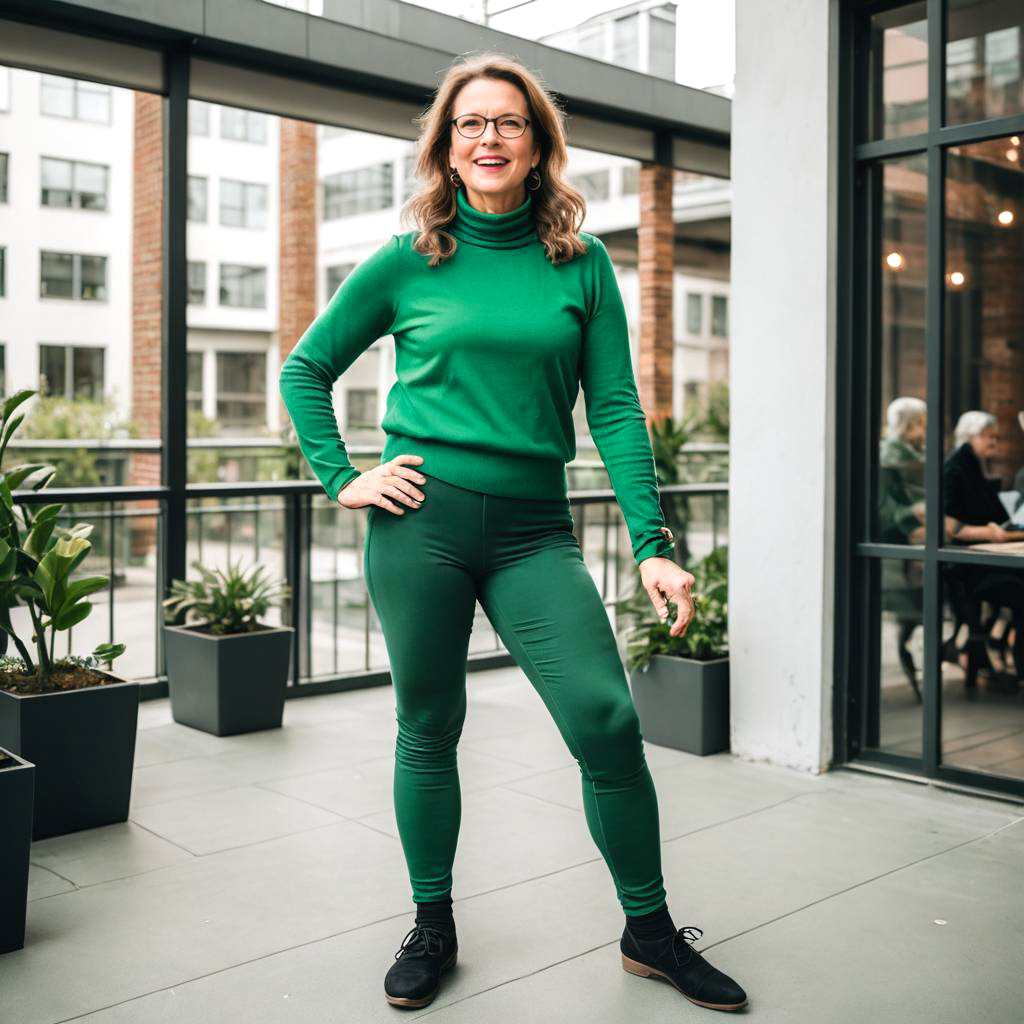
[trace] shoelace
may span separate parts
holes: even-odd
[[[697,941],[703,934],[702,929],[694,926],[686,926],[677,930],[672,942],[673,956],[675,957],[677,965],[682,965],[685,961],[681,960],[679,954],[679,939],[682,938],[683,942],[682,949],[687,949],[686,942],[692,943]],[[692,950],[687,953],[687,959],[695,951]]]
[[[396,960],[404,954],[414,952],[423,952],[429,955],[439,955],[442,949],[443,936],[438,930],[428,925],[417,924],[407,933],[394,957]]]

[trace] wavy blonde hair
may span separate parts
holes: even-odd
[[[564,263],[587,251],[578,231],[587,209],[583,195],[564,180],[563,174],[568,158],[562,111],[544,87],[538,76],[514,59],[491,51],[473,55],[461,55],[452,63],[441,82],[429,107],[415,119],[420,128],[415,173],[421,184],[399,211],[402,224],[420,229],[412,248],[429,256],[428,266],[436,266],[451,257],[458,246],[455,237],[445,230],[456,214],[456,193],[449,176],[450,123],[455,97],[465,85],[476,78],[494,78],[516,85],[525,98],[535,142],[541,153],[537,167],[542,185],[530,194],[539,238],[552,264]]]

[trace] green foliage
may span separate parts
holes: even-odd
[[[691,589],[694,606],[694,615],[683,637],[670,637],[669,630],[679,610],[674,603],[669,603],[669,618],[664,622],[657,618],[653,605],[643,586],[639,584],[630,596],[616,603],[616,611],[626,618],[626,664],[628,670],[645,669],[654,655],[671,655],[703,661],[725,656],[728,652],[727,637],[727,596],[728,550],[724,544],[711,552],[690,570],[696,579]]]
[[[66,530],[55,523],[64,505],[47,503],[33,512],[33,505],[15,503],[11,491],[27,487],[38,492],[50,484],[56,467],[42,463],[27,463],[6,471],[1,468],[9,441],[26,416],[14,412],[36,392],[25,388],[4,401],[0,418],[0,657],[7,654],[9,640],[15,642],[25,671],[34,674],[43,683],[55,668],[54,651],[56,632],[68,630],[88,617],[93,605],[83,598],[109,585],[108,577],[95,576],[72,580],[72,574],[90,552],[92,525],[80,523]],[[34,662],[27,645],[13,630],[10,611],[24,602],[33,625],[32,640],[38,660]],[[125,651],[125,644],[100,644],[91,656],[109,663]]]
[[[81,397],[70,399],[63,395],[49,395],[43,386],[31,411],[25,419],[21,437],[31,440],[106,440],[138,437],[139,431],[135,420],[120,420],[114,402]],[[55,480],[63,487],[103,486],[111,483],[110,473],[102,470],[110,457],[100,452],[83,447],[63,450],[46,450],[55,467]]]
[[[265,567],[256,563],[246,572],[242,572],[240,563],[229,566],[227,574],[219,569],[211,571],[196,561],[191,564],[201,574],[198,580],[172,580],[171,595],[163,601],[165,625],[185,625],[189,614],[194,616],[214,634],[233,634],[251,632],[264,628],[258,620],[272,604],[290,595],[290,587],[283,581],[272,581],[264,577]]]

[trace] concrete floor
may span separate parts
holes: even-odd
[[[453,887],[461,958],[434,1003],[419,1012],[396,1009],[383,1000],[382,979],[412,921],[411,896],[391,805],[394,717],[390,687],[288,702],[284,729],[222,739],[173,724],[166,699],[142,704],[130,822],[34,843],[26,948],[0,957],[0,1020],[14,1024],[49,1022],[378,1022],[418,1016],[476,1024],[709,1020],[727,1015],[692,1005],[666,983],[624,973],[617,946],[623,924],[610,875],[590,837],[582,811],[579,772],[539,698],[517,668],[470,674],[469,712],[460,751],[464,812]],[[664,873],[675,923],[705,930],[696,947],[746,988],[751,1004],[740,1016],[782,1024],[1020,1021],[1024,988],[1024,807],[843,770],[816,777],[721,755],[705,758],[647,745],[661,810]]]

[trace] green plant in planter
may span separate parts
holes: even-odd
[[[616,611],[622,614],[630,624],[626,630],[626,664],[628,670],[645,669],[655,655],[671,655],[705,661],[725,656],[728,652],[727,635],[727,545],[715,549],[693,567],[694,582],[691,591],[694,607],[694,616],[685,634],[679,638],[670,636],[669,629],[677,614],[677,605],[669,602],[669,619],[664,622],[657,618],[649,597],[640,584],[630,596],[615,603]]]
[[[55,635],[85,620],[93,606],[84,597],[108,586],[109,578],[99,575],[72,581],[69,577],[87,556],[92,544],[87,540],[93,525],[80,523],[67,530],[55,524],[64,504],[46,504],[34,512],[28,504],[15,504],[11,492],[25,484],[37,491],[51,483],[55,470],[51,464],[28,463],[3,472],[1,463],[12,435],[24,419],[24,413],[11,417],[15,410],[36,392],[25,388],[5,400],[0,415],[0,656],[6,656],[10,640],[20,653],[21,671],[11,660],[6,663],[8,674],[32,676],[30,681],[36,688],[46,688],[58,668],[80,676],[100,661],[110,662],[124,652],[125,644],[100,644],[88,659],[54,659]],[[26,605],[32,622],[36,659],[13,629],[10,612],[22,603]]]
[[[191,564],[201,574],[198,580],[172,580],[170,596],[163,600],[165,625],[184,626],[189,615],[198,617],[208,632],[219,635],[253,632],[268,628],[259,621],[272,604],[290,596],[290,586],[282,580],[275,581],[265,577],[265,567],[257,563],[243,573],[240,559],[237,565],[230,565],[227,572],[207,569],[197,561]]]

